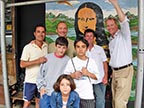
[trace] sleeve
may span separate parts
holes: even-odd
[[[20,60],[28,61],[30,56],[28,46],[27,44],[23,49],[22,54]]]
[[[68,62],[64,71],[64,74],[70,74],[74,72],[74,70],[71,60],[71,58]]]
[[[129,25],[129,21],[127,17],[126,16],[124,21],[120,23],[120,28],[122,35],[125,39],[130,39],[131,34]]]
[[[107,61],[107,57],[103,48],[101,46],[101,57],[103,62]]]
[[[56,108],[56,92],[54,90],[51,95],[50,102],[51,108]]]
[[[39,90],[44,87],[46,87],[45,77],[44,79],[44,77],[46,73],[44,72],[46,72],[45,69],[45,65],[46,63],[42,64],[40,66],[40,72],[39,70],[36,83],[38,90]]]

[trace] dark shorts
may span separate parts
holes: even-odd
[[[23,97],[24,100],[26,101],[30,101],[35,97],[40,98],[40,93],[38,91],[36,84],[28,83],[24,83]]]
[[[80,99],[80,108],[95,108],[95,100],[93,99],[89,100],[85,99]]]

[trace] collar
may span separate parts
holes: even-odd
[[[109,39],[110,39],[110,41],[116,38],[118,34],[120,31],[119,29],[114,35],[113,38],[111,35]]]
[[[56,55],[56,52],[54,52],[54,55],[58,58],[62,58],[66,55],[60,56]]]
[[[40,47],[43,48],[48,46],[46,42],[43,42],[42,46]],[[31,44],[35,47],[38,47],[37,43],[36,45],[35,42],[32,43],[29,44]]]

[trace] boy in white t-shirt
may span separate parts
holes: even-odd
[[[83,38],[78,38],[74,43],[74,47],[76,51],[77,55],[78,56],[74,57],[68,61],[68,63],[64,72],[66,74],[70,74],[74,80],[76,84],[76,90],[78,93],[80,97],[80,107],[83,108],[95,108],[95,102],[93,92],[93,88],[92,86],[93,82],[99,78],[99,72],[96,64],[94,60],[86,56],[86,52],[88,48],[88,41]]]

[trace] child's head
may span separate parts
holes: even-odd
[[[86,56],[86,52],[88,48],[89,44],[87,40],[83,38],[78,38],[80,39],[75,40],[74,45],[74,47],[76,51],[78,57],[82,57]]]
[[[59,45],[68,47],[68,40],[64,37],[58,37],[55,42],[55,46]]]
[[[56,51],[55,52],[57,56],[63,56],[65,53],[68,47],[68,40],[66,38],[62,37],[58,37],[55,42],[55,45],[56,49],[55,47]]]
[[[88,49],[89,44],[87,40],[82,37],[77,39],[76,39],[74,43],[74,48],[76,48],[77,43],[81,41],[81,42],[85,44]]]
[[[76,86],[73,79],[70,75],[65,74],[61,74],[63,75],[60,75],[53,87],[55,91],[59,92],[58,91],[64,92],[63,91],[67,92],[65,91],[68,91],[69,92],[74,90],[76,87]]]

